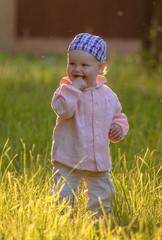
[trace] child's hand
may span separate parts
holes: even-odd
[[[87,84],[86,79],[85,81],[82,77],[78,77],[73,80],[71,85],[82,91],[83,90],[86,88],[87,88]]]
[[[117,124],[114,123],[114,125],[113,123],[110,129],[109,136],[110,140],[116,142],[122,139],[123,135],[122,137],[122,131],[121,127]]]

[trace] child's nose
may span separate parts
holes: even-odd
[[[77,71],[77,72],[81,71],[81,66],[80,65],[76,65],[75,67],[75,71]]]

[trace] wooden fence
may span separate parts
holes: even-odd
[[[59,52],[64,52],[66,49],[69,42],[73,37],[75,35],[82,32],[88,32],[94,34],[99,35],[109,42],[112,51],[129,53],[141,49],[143,33],[144,32],[146,15],[145,8],[146,0],[95,0],[1,0],[0,7],[0,50],[1,50],[19,53],[31,53],[39,54]]]

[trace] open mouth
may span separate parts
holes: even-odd
[[[85,80],[85,76],[79,75],[74,75],[75,80],[76,78],[80,78],[84,80]]]

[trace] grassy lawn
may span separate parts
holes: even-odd
[[[60,79],[66,75],[66,56],[48,56],[37,58],[22,56],[10,56],[0,53],[0,178],[1,182],[0,193],[0,239],[6,240],[31,239],[69,239],[96,239],[127,240],[131,239],[136,240],[158,240],[162,239],[161,214],[161,165],[162,133],[161,129],[162,107],[162,64],[156,69],[150,69],[143,61],[140,56],[117,57],[108,62],[108,84],[119,97],[124,112],[128,117],[130,130],[125,139],[116,144],[110,144],[113,167],[112,176],[116,190],[116,200],[112,217],[113,226],[108,222],[108,229],[104,223],[104,218],[99,220],[99,229],[95,229],[95,220],[92,215],[84,210],[86,200],[82,190],[74,211],[69,207],[68,203],[57,204],[58,195],[50,196],[52,184],[52,166],[50,162],[50,156],[53,128],[55,124],[56,117],[51,108],[50,104],[54,91],[58,87]],[[62,212],[66,204],[67,210],[63,215]]]

